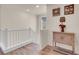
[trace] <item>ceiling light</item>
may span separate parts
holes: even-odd
[[[29,10],[31,9],[26,9],[27,12],[31,11]]]
[[[39,5],[36,5],[36,8],[39,8]]]

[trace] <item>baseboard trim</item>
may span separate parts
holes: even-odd
[[[3,52],[3,53],[7,53],[19,48],[28,44],[33,43],[31,41],[27,42],[28,41],[21,43],[13,47],[5,49],[1,48]]]

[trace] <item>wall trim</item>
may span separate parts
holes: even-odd
[[[3,53],[7,53],[19,48],[28,44],[33,43],[30,41],[26,42],[28,41],[24,42],[23,42],[17,45],[16,45],[13,47],[5,49],[6,48],[2,47],[1,48],[3,52]]]

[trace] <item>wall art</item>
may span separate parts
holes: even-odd
[[[74,4],[72,4],[70,5],[64,6],[64,15],[74,14]]]
[[[60,14],[60,8],[56,8],[52,10],[52,15],[55,16],[59,16]]]

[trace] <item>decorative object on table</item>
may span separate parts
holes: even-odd
[[[72,4],[70,5],[64,6],[64,15],[74,14],[74,4]]]
[[[66,25],[61,24],[59,25],[61,28],[61,32],[64,32],[64,27],[65,29]]]
[[[55,16],[59,16],[60,14],[60,8],[56,8],[52,10],[52,15]]]
[[[61,28],[61,32],[64,32],[64,27],[65,29],[66,25],[64,25],[65,19],[65,17],[60,17],[60,23],[59,27]]]

